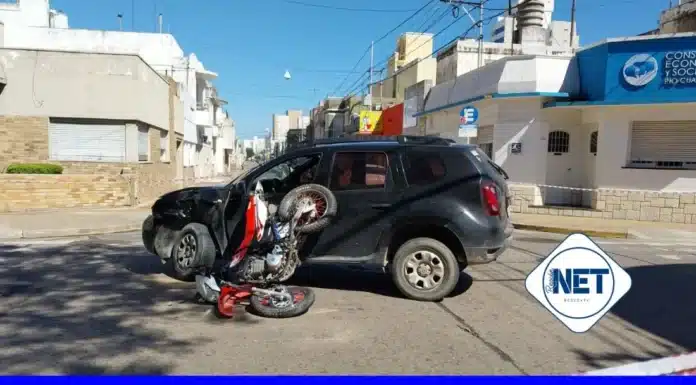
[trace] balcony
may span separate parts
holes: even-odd
[[[213,126],[214,124],[213,113],[211,109],[206,110],[195,110],[195,116],[194,121],[197,126]]]

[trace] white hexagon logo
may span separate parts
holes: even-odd
[[[600,320],[629,290],[632,284],[631,276],[586,235],[577,233],[570,235],[560,244],[530,273],[525,282],[528,292],[537,299],[540,303],[573,332],[580,333],[586,332]]]

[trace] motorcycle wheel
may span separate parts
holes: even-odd
[[[333,217],[337,212],[337,201],[333,193],[327,188],[321,185],[315,184],[306,184],[293,189],[284,196],[278,207],[278,214],[282,220],[290,220],[294,215],[297,203],[300,199],[307,198],[311,199],[316,205],[317,217],[308,221],[297,223],[296,230],[300,233],[308,234],[318,232],[328,226]]]
[[[287,289],[290,293],[292,297],[292,303],[286,302],[282,303],[273,298],[260,296],[255,295],[251,297],[250,302],[251,307],[258,315],[269,318],[289,318],[298,316],[306,313],[315,301],[315,296],[314,292],[311,288],[292,286],[288,286]]]

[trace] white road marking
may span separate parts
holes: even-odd
[[[639,232],[634,230],[629,231],[629,233],[635,237],[641,239],[650,239],[650,237],[645,234]]]
[[[43,240],[33,240],[29,239],[19,240],[5,241],[1,243],[5,245],[22,246],[38,246],[45,245],[49,246],[54,245],[63,245],[79,241],[89,239],[86,237],[78,237],[74,238],[51,239]]]
[[[679,256],[671,254],[659,254],[661,255],[657,255],[657,256],[665,259],[674,260],[679,260],[681,259]]]
[[[594,241],[600,245],[620,245],[624,246],[635,245],[655,247],[672,247],[676,246],[691,247],[696,247],[696,242],[680,242],[676,240],[669,242],[664,241],[660,242],[651,242],[629,241],[610,241],[596,240]]]

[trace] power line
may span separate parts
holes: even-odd
[[[415,12],[389,31],[383,35],[379,38],[373,41],[373,43],[367,47],[363,54],[361,55],[360,59],[356,62],[351,71],[355,71],[359,65],[371,50],[372,44],[380,42],[387,37],[394,31],[402,26],[406,23],[413,18],[427,7],[432,4],[438,0],[429,0],[426,4],[417,10]],[[336,92],[341,90],[346,81],[348,80],[349,76],[346,76],[340,84],[333,90],[332,94],[336,94]]]
[[[476,23],[473,23],[464,33],[457,36],[453,39],[442,45],[434,51],[432,55],[427,57],[422,58],[414,61],[414,65],[428,58],[438,54],[443,50],[448,47],[453,43],[465,37],[481,22],[485,23],[489,22],[497,17],[502,15],[509,10],[505,9],[504,11],[501,11],[494,15],[492,15]],[[397,76],[397,73],[374,83],[382,83],[387,80]],[[520,6],[520,3],[510,8],[514,9]],[[452,23],[446,27],[445,29],[450,27]],[[437,33],[441,33],[444,29],[441,31]]]
[[[427,44],[437,36],[441,34],[462,19],[456,17],[453,21],[432,36],[432,39],[429,39],[422,43],[418,46],[412,49],[403,56],[407,56]],[[377,65],[378,67],[382,65],[386,68],[387,63],[388,65],[389,60],[393,55],[389,55],[388,57]],[[430,25],[426,30],[426,31],[430,28],[437,24],[441,19]],[[418,63],[426,58],[422,58],[415,63]],[[473,7],[470,11],[476,8],[478,7]],[[444,13],[443,16],[444,18]],[[385,80],[387,79],[382,79]]]
[[[342,11],[364,12],[387,13],[401,13],[412,12],[415,10],[411,9],[407,10],[403,9],[374,9],[358,8],[340,7],[322,4],[310,3],[294,0],[280,0],[286,3],[304,6]]]

